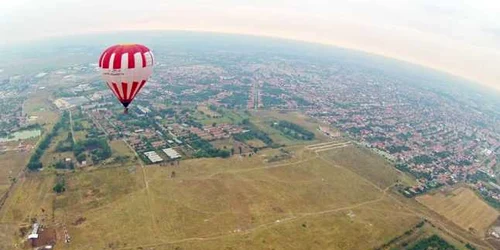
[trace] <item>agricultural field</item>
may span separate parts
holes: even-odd
[[[498,211],[491,207],[480,198],[471,190],[465,187],[459,187],[451,191],[438,191],[433,194],[429,194],[417,197],[416,199],[421,203],[453,222],[465,230],[479,237],[483,238],[488,228],[498,217],[500,215]]]

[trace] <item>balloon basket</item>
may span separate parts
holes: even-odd
[[[127,114],[128,114],[128,108],[124,108],[124,112],[122,113]]]

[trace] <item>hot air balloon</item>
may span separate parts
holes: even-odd
[[[99,66],[101,70],[101,74],[108,86],[125,108],[124,113],[128,113],[128,107],[135,97],[144,86],[146,82],[152,73],[154,57],[150,49],[143,45],[137,44],[121,44],[109,47],[101,54],[99,61]]]

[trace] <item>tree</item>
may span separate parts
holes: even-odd
[[[62,182],[58,182],[53,188],[53,192],[54,191],[57,193],[61,193],[65,191],[65,185],[64,181],[60,181]]]

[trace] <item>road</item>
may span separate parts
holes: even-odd
[[[72,114],[71,110],[69,108],[68,112],[69,112],[70,125],[70,129],[72,137],[73,144],[76,143],[74,135],[73,123]]]

